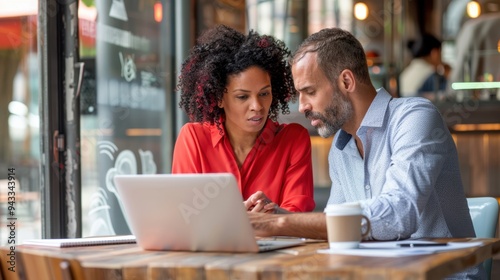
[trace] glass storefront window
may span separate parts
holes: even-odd
[[[122,212],[113,179],[116,174],[149,174],[170,172],[170,154],[172,149],[173,119],[174,112],[172,108],[173,91],[172,80],[172,37],[169,13],[170,1],[144,2],[126,1],[88,1],[80,3],[79,12],[80,56],[85,65],[81,96],[82,190],[82,236],[125,234],[130,233]]]
[[[0,171],[0,245],[14,245],[19,244],[28,239],[41,237],[40,193],[39,176],[39,162],[40,156],[38,99],[39,93],[39,81],[37,39],[37,18],[36,1],[31,1],[34,6],[26,5],[13,5],[8,1],[1,0],[0,6]]]

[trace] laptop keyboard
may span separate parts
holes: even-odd
[[[265,251],[273,249],[276,247],[276,244],[271,242],[260,241],[258,242],[259,250],[260,251]]]
[[[258,240],[257,243],[259,247],[259,251],[261,252],[270,251],[278,249],[296,246],[302,244],[302,241],[298,240],[282,241],[273,240],[269,241],[265,240]]]
[[[258,244],[259,248],[261,248],[274,246],[277,244],[270,242],[265,242],[259,241]]]

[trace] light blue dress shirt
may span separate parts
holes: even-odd
[[[341,130],[335,135],[329,155],[329,171],[332,182],[329,204],[359,201],[371,223],[371,233],[368,239],[387,240],[412,239],[430,237],[475,237],[467,203],[462,184],[456,147],[449,131],[437,108],[427,99],[417,97],[407,98],[393,98],[385,89],[381,88],[369,108],[357,132],[364,149],[363,158],[359,153],[353,136]],[[456,278],[462,278],[468,273],[469,278],[480,272],[475,268]]]
[[[371,238],[379,240],[390,240],[431,237],[471,237],[475,236],[461,180],[455,144],[439,112],[431,102],[423,98],[394,98],[383,89],[379,89],[357,132],[364,149],[364,157],[360,156],[353,137],[342,130],[336,134],[329,154],[330,174],[332,181],[331,195],[328,203],[339,203],[357,201],[361,203],[364,213],[371,221]]]
[[[430,237],[474,237],[475,235],[462,183],[455,144],[447,127],[437,108],[427,99],[415,97],[409,98],[394,98],[383,88],[378,91],[357,132],[364,149],[363,158],[359,153],[353,136],[341,130],[335,135],[329,155],[329,171],[332,182],[329,204],[359,201],[371,223],[371,234],[368,239],[387,240],[411,239]],[[478,274],[476,266],[470,273]]]

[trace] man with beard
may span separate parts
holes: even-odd
[[[300,46],[291,59],[294,84],[299,94],[299,108],[317,129],[320,136],[325,137],[335,135],[329,155],[329,171],[332,182],[329,204],[337,204],[349,202],[359,202],[365,215],[370,220],[371,231],[367,238],[371,240],[390,240],[449,237],[471,237],[475,236],[461,180],[456,147],[449,131],[439,112],[431,102],[423,98],[394,98],[383,88],[376,90],[371,83],[364,51],[359,41],[349,32],[336,28],[322,30],[308,37]],[[327,239],[326,221],[324,213],[276,214],[248,213],[257,236],[295,236],[320,239]],[[485,272],[477,266],[455,276],[474,278]]]

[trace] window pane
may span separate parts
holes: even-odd
[[[37,42],[37,21],[36,2],[34,8],[14,5],[0,0],[0,167],[0,235],[1,245],[13,245],[21,243],[26,239],[37,238],[41,237],[40,200],[39,167],[40,150],[39,137],[38,91],[39,85]]]
[[[79,11],[81,57],[85,65],[85,70],[81,96],[82,180],[82,236],[125,234],[130,233],[122,213],[114,184],[113,177],[118,174],[145,174],[170,172],[171,135],[173,131],[171,124],[173,119],[169,101],[173,96],[171,81],[172,71],[170,67],[172,36],[169,30],[167,15],[169,1],[141,2],[131,1],[95,1],[95,6],[81,3]]]

